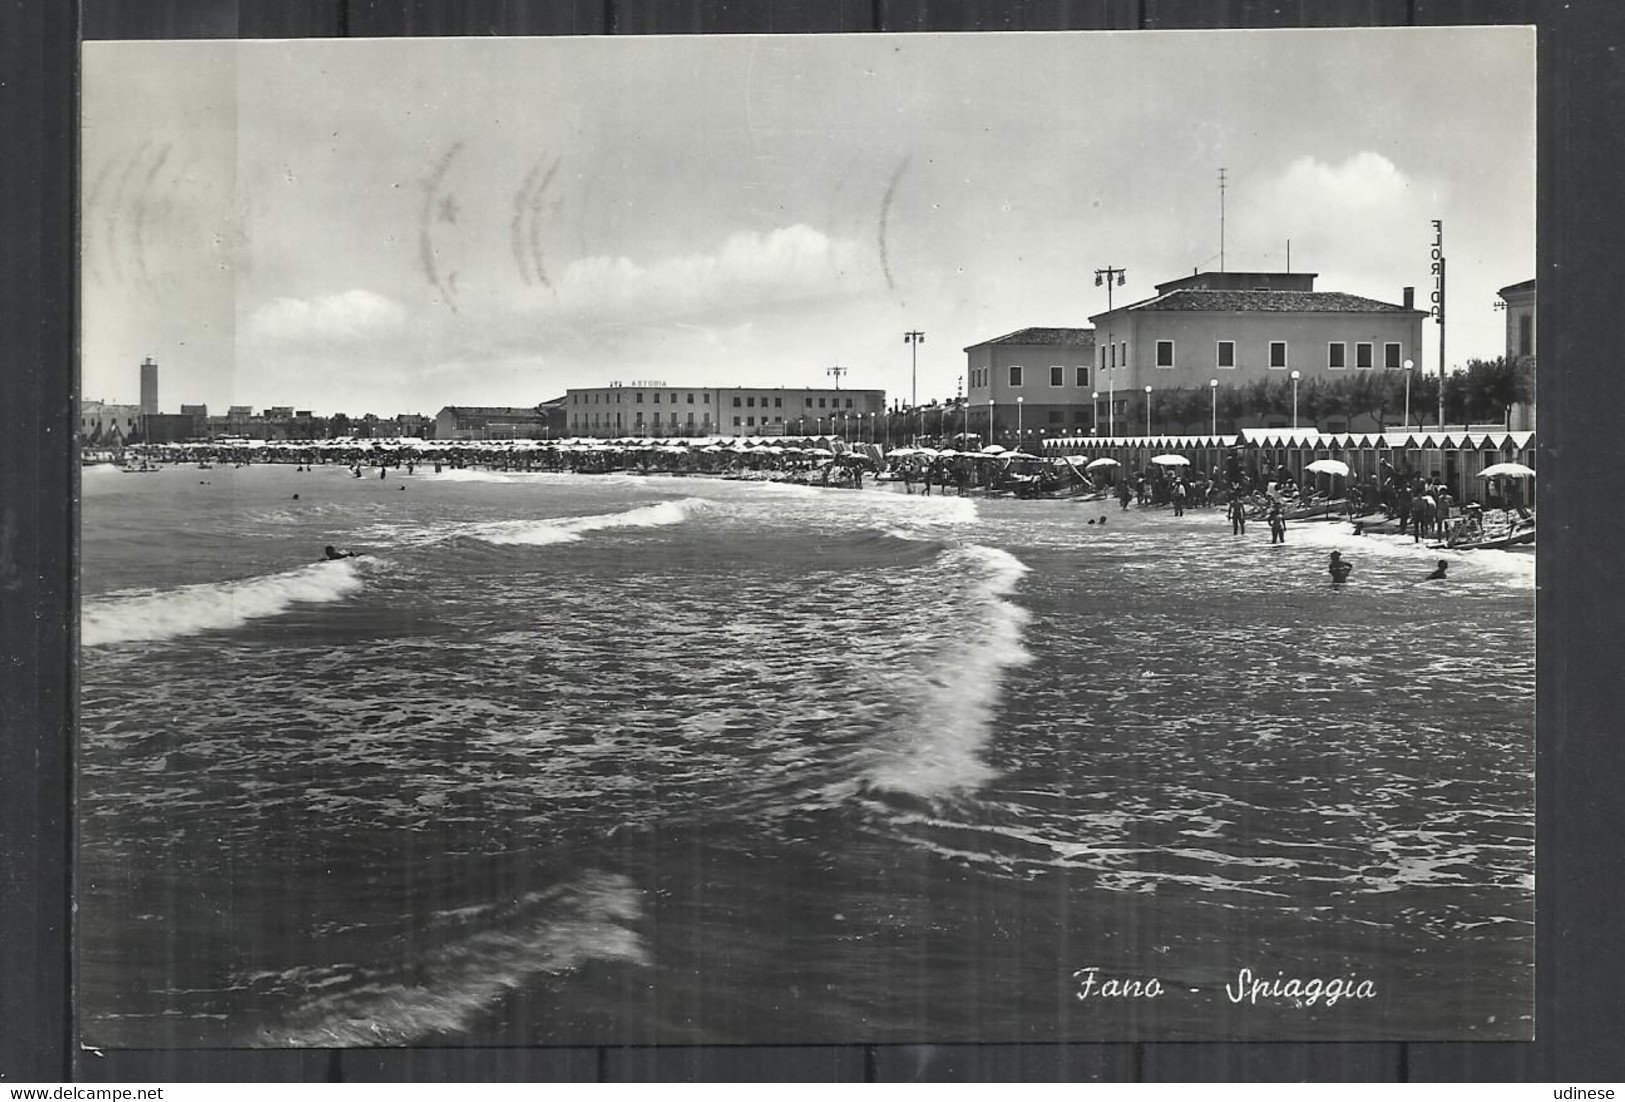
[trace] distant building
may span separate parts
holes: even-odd
[[[483,440],[541,438],[548,436],[546,415],[536,407],[490,407],[446,406],[437,414],[434,424],[434,438],[442,440]]]
[[[112,447],[121,445],[132,437],[139,437],[141,411],[139,405],[116,404],[95,400],[82,400],[79,421],[79,435],[82,446]]]
[[[1088,432],[1093,425],[1093,404],[1095,330],[1084,328],[1027,328],[966,347],[968,428],[988,442],[1014,443],[1018,431],[1021,440],[1035,445],[1050,434]],[[1126,397],[1119,400],[1120,413],[1126,405]]]
[[[147,415],[157,414],[159,410],[158,377],[158,365],[148,356],[140,366],[140,413]]]
[[[885,391],[818,388],[679,386],[630,383],[594,388],[573,388],[567,391],[562,405],[569,435],[602,438],[631,437],[844,435],[854,439],[868,435],[885,412]]]
[[[1505,305],[1506,321],[1506,359],[1527,358],[1533,363],[1537,362],[1536,307],[1536,279],[1530,279],[1501,289],[1497,294]],[[1536,428],[1536,403],[1514,406],[1511,412],[1511,428],[1515,430],[1532,431]]]
[[[1097,389],[1102,393],[1155,389],[1207,388],[1212,378],[1227,386],[1299,371],[1304,378],[1335,378],[1366,370],[1401,370],[1406,359],[1419,360],[1425,311],[1414,308],[1414,290],[1404,287],[1399,305],[1345,293],[1314,290],[1315,273],[1245,272],[1204,272],[1156,285],[1156,295],[1089,318],[1104,339],[1096,348]]]

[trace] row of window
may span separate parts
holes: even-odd
[[[571,396],[572,404],[609,404],[611,400],[609,394],[613,393],[615,403],[621,403],[623,393],[633,393],[633,404],[644,404],[644,391],[627,392],[617,389],[609,392],[595,392],[590,395],[590,403],[587,396],[578,393]],[[733,407],[757,407],[757,397],[734,395]],[[816,401],[816,408],[842,408],[840,397],[829,398],[819,397]],[[773,397],[773,408],[783,408],[783,397]],[[851,409],[855,407],[853,397],[845,397],[844,408]],[[695,405],[695,394],[689,391],[686,395],[686,404]],[[677,404],[679,400],[677,392],[670,392],[669,404]],[[661,392],[653,392],[653,404],[662,403]],[[805,400],[806,408],[815,408],[813,398],[809,395]],[[709,392],[702,392],[700,401],[704,404],[709,404]],[[759,402],[764,409],[768,406],[768,397],[762,396]]]
[[[976,388],[985,387],[990,384],[991,368],[979,368],[971,370],[971,387]],[[1058,388],[1066,385],[1066,366],[1052,365],[1049,369],[1049,386]],[[1009,365],[1009,386],[1018,388],[1023,386],[1024,370],[1023,365]],[[1074,368],[1074,385],[1085,388],[1089,386],[1089,367],[1080,365]]]
[[[621,403],[623,394],[627,391],[616,389],[610,392],[595,392],[590,395],[590,404],[610,404],[609,393],[613,393],[615,403]],[[644,400],[644,391],[634,391],[634,404],[642,404]],[[572,404],[586,404],[583,395],[578,393],[571,396]],[[686,404],[695,404],[695,394],[689,391],[686,396]],[[670,404],[677,404],[679,400],[677,392],[671,392],[669,398]],[[662,400],[660,392],[653,392],[653,404],[660,404]],[[709,393],[702,393],[701,402],[709,404]]]
[[[610,415],[573,415],[570,421],[571,427],[577,429],[585,427],[610,427],[611,423]],[[613,416],[613,426],[618,429],[623,427],[622,414],[616,412]],[[679,414],[674,410],[669,416],[669,424],[674,427],[679,426]],[[695,412],[688,412],[684,423],[692,428],[696,423]],[[657,426],[662,423],[660,412],[654,412],[650,424]],[[644,414],[640,410],[635,416],[635,425],[641,427],[644,423]],[[703,425],[710,426],[711,416],[708,411],[704,416]]]
[[[1216,341],[1215,367],[1221,369],[1233,369],[1237,367],[1236,342],[1232,340]],[[1268,345],[1268,368],[1273,369],[1285,369],[1290,367],[1288,341],[1271,341]],[[1328,342],[1325,366],[1333,370],[1345,369],[1349,366],[1346,342]],[[1157,340],[1155,362],[1157,368],[1171,369],[1176,366],[1175,342],[1171,340]],[[1354,366],[1357,370],[1373,368],[1374,342],[1355,342]],[[1402,365],[1403,354],[1401,342],[1386,342],[1384,346],[1384,367],[1390,369],[1399,369]]]

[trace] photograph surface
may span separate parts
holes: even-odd
[[[1535,500],[1534,32],[1501,28],[1170,33],[86,43],[82,84],[77,1010],[80,1041],[100,1048],[1244,1040],[1529,1040],[1534,1023]]]

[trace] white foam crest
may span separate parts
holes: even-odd
[[[1023,643],[1023,630],[1031,615],[1026,609],[1006,599],[1029,568],[1006,551],[978,545],[968,545],[949,553],[941,562],[945,570],[965,569],[977,575],[970,594],[969,622],[934,653],[926,657],[930,669],[901,668],[888,675],[887,691],[908,702],[910,720],[896,736],[868,748],[860,768],[866,780],[874,788],[933,798],[975,789],[996,775],[981,755],[989,736],[1005,670],[1033,659]]]
[[[99,478],[115,474],[121,474],[122,470],[118,465],[110,462],[106,463],[87,464],[81,467],[81,477]]]
[[[351,560],[319,562],[285,572],[226,582],[192,584],[165,591],[142,590],[113,593],[85,602],[81,610],[81,643],[89,647],[136,641],[153,641],[235,628],[250,620],[280,615],[297,603],[327,603],[341,600],[364,588],[362,573]]]
[[[535,893],[520,900],[506,926],[476,931],[435,951],[423,962],[404,962],[411,980],[367,976],[369,970],[353,965],[353,974],[364,978],[343,990],[317,993],[282,1027],[265,1031],[263,1042],[294,1047],[400,1045],[440,1035],[466,1032],[504,996],[534,976],[569,972],[592,960],[616,960],[647,965],[648,953],[639,934],[627,925],[641,917],[641,893],[623,876],[592,872],[559,891]],[[484,908],[475,908],[468,917],[477,919]]]
[[[578,541],[584,533],[615,528],[653,528],[683,523],[695,511],[705,508],[709,504],[702,499],[692,497],[640,506],[618,513],[532,521],[504,521],[480,526],[474,533],[478,539],[494,544],[538,546]]]
[[[437,473],[431,470],[417,472],[412,477],[421,477],[431,481],[463,483],[504,483],[509,484],[533,481],[537,475],[545,472],[520,473],[481,469],[457,468],[447,468]]]

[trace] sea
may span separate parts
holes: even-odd
[[[100,1048],[1250,1040],[1515,1040],[1533,1035],[1535,559],[1528,551],[1453,552],[1328,521],[1292,522],[1281,546],[1256,522],[1236,536],[1219,509],[1121,509],[1116,502],[939,496],[689,477],[417,469],[356,478],[343,466],[174,466],[147,473],[85,467],[81,495],[76,1004],[81,1041]],[[1330,550],[1355,565],[1346,585],[1328,579]],[[324,561],[330,543],[359,557]],[[1441,557],[1449,579],[1424,580]]]

